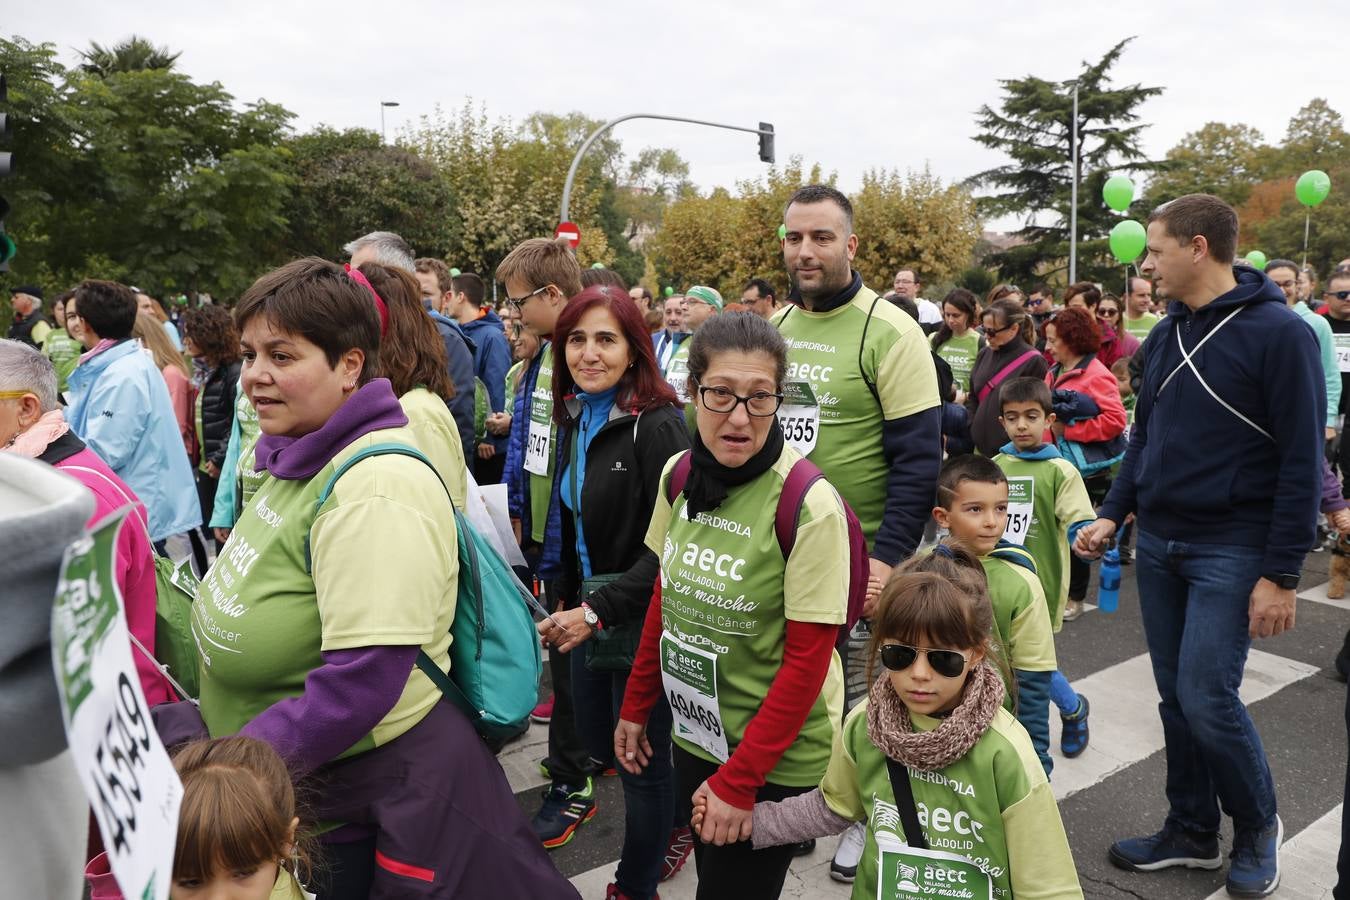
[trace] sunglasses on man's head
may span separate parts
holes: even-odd
[[[965,655],[957,651],[951,650],[920,648],[903,644],[889,643],[882,646],[880,650],[881,661],[886,668],[893,671],[902,671],[913,665],[919,653],[925,652],[929,666],[939,675],[949,678],[954,678],[960,675],[968,661]]]

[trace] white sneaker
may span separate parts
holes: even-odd
[[[841,837],[838,847],[830,865],[830,877],[837,882],[852,883],[855,879],[857,868],[864,850],[865,840],[865,824],[857,821]]]

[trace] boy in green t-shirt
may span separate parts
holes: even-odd
[[[1008,523],[1009,483],[1002,470],[992,460],[972,454],[949,459],[939,474],[934,520],[980,557],[988,583],[997,638],[1016,681],[1017,717],[1029,734],[1047,776],[1053,765],[1049,752],[1048,706],[1051,677],[1057,668],[1049,610],[1031,555],[1023,548],[1002,539]],[[1008,685],[1010,700],[1015,686]]]
[[[1033,378],[1011,379],[1000,392],[1001,420],[1010,440],[993,460],[1008,478],[1010,499],[1005,540],[1023,546],[1032,556],[1048,603],[1053,632],[1060,631],[1067,594],[1067,577],[1070,548],[1079,528],[1095,520],[1095,512],[1079,471],[1061,455],[1054,445],[1043,442],[1045,432],[1055,420],[1050,390],[1043,381]],[[1061,744],[1066,757],[1080,756],[1088,743],[1088,700],[1075,692],[1058,669],[1050,677],[1050,698],[1060,711],[1063,726]]]

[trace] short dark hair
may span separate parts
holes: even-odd
[[[100,339],[122,340],[130,335],[135,324],[138,308],[136,296],[129,287],[113,281],[89,279],[80,284],[75,293],[79,317]]]
[[[1350,267],[1339,267],[1334,269],[1327,279],[1327,285],[1330,286],[1331,282],[1341,280],[1350,280]]]
[[[702,325],[689,340],[689,353],[687,367],[691,380],[701,380],[706,373],[713,358],[720,353],[746,354],[757,352],[767,353],[775,362],[775,381],[780,390],[785,382],[787,367],[787,348],[781,333],[765,319],[750,312],[715,315]]]
[[[222,306],[211,304],[187,310],[183,319],[183,337],[191,339],[206,361],[214,368],[240,360],[239,336],[230,313]]]
[[[248,322],[257,315],[265,316],[276,329],[303,336],[322,350],[330,366],[335,368],[343,354],[352,349],[362,350],[366,359],[358,382],[364,386],[379,369],[380,319],[372,292],[333,263],[314,256],[293,261],[262,276],[242,295],[235,309],[236,326],[242,335]]]
[[[788,201],[784,208],[784,218],[786,218],[787,211],[794,203],[805,204],[812,204],[824,202],[831,202],[838,206],[844,213],[848,230],[852,230],[854,213],[852,205],[847,196],[835,188],[827,185],[813,184],[804,186],[795,191]]]
[[[939,473],[937,488],[937,502],[940,507],[950,510],[954,502],[961,483],[965,481],[993,484],[1007,484],[1007,478],[1002,469],[989,458],[973,453],[951,458],[943,465]]]
[[[1049,387],[1043,380],[1032,377],[1019,377],[1011,379],[1002,386],[999,399],[1000,405],[1000,415],[1008,403],[1037,403],[1047,416],[1053,412],[1052,396]]]
[[[913,318],[917,323],[919,320],[919,311],[916,303],[913,299],[892,293],[885,298],[891,303]]]
[[[1281,268],[1287,268],[1293,271],[1296,277],[1300,271],[1298,264],[1288,259],[1279,258],[1267,262],[1264,271],[1268,274],[1272,269]]]
[[[453,289],[453,278],[447,265],[439,259],[428,257],[415,259],[414,266],[415,273],[431,273],[436,276],[438,288],[442,296]]]
[[[751,278],[745,285],[742,290],[743,292],[752,288],[756,289],[760,298],[766,297],[776,299],[776,293],[771,283],[762,278]]]
[[[1049,285],[1045,283],[1037,283],[1031,288],[1031,293],[1036,294],[1040,294],[1045,297],[1053,297],[1053,291]]]
[[[485,287],[482,278],[474,272],[464,272],[452,278],[452,289],[456,295],[463,292],[475,307],[481,307],[485,296]]]
[[[1210,257],[1223,264],[1230,264],[1235,257],[1239,230],[1238,214],[1233,207],[1218,197],[1208,194],[1188,194],[1161,205],[1150,214],[1148,223],[1161,222],[1168,236],[1179,242],[1188,242],[1196,236],[1205,236]]]
[[[580,279],[583,288],[599,285],[613,287],[626,293],[629,289],[627,284],[617,272],[604,267],[598,268],[591,267],[581,271]]]
[[[1083,281],[1072,284],[1066,289],[1063,301],[1066,307],[1073,297],[1081,295],[1089,309],[1095,309],[1102,298],[1102,292],[1095,283]]]

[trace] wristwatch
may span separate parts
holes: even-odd
[[[1275,573],[1273,574],[1265,574],[1261,576],[1272,582],[1282,589],[1297,589],[1300,579],[1299,573]]]
[[[583,620],[588,627],[595,631],[601,629],[601,624],[597,614],[587,603],[583,602],[579,605],[583,612]]]

